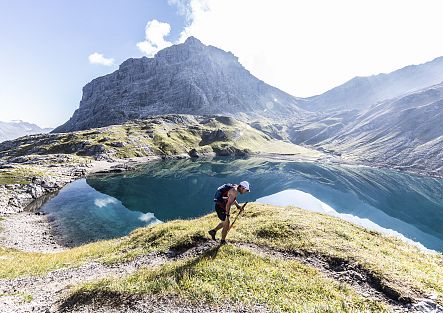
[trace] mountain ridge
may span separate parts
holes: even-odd
[[[35,124],[18,120],[6,122],[4,121],[0,121],[0,142],[8,140],[12,140],[18,138],[22,136],[35,134],[40,133],[45,133],[50,132],[53,128],[42,128]]]
[[[429,173],[433,172],[439,176],[443,176],[443,123],[443,82],[438,84],[391,99],[384,100],[358,113],[347,112],[326,118],[322,117],[303,125],[295,125],[291,130],[292,141],[297,144],[304,144],[336,152],[348,158],[373,164],[382,164],[392,167],[407,169],[411,168]]]
[[[423,88],[443,82],[443,56],[435,58],[431,61],[415,65],[409,65],[389,73],[382,73],[370,76],[359,76],[355,77],[350,80],[319,95],[306,98],[300,105],[303,109],[314,111],[331,111],[363,109],[379,101],[397,97],[403,94],[419,90]]]
[[[422,64],[407,66],[387,74],[380,74],[367,77],[357,77],[321,95],[303,99],[292,96],[256,78],[239,63],[235,55],[215,47],[202,44],[197,38],[190,37],[182,44],[174,45],[158,52],[154,58],[132,58],[124,61],[116,72],[94,79],[83,88],[83,95],[80,105],[68,122],[56,128],[53,132],[67,132],[107,126],[167,114],[216,115],[230,116],[248,123],[253,127],[277,139],[311,146],[348,157],[353,161],[404,168],[414,168],[443,175],[443,166],[437,151],[443,144],[437,137],[426,140],[423,131],[443,133],[434,117],[440,109],[438,100],[429,111],[421,109],[420,92],[429,95],[443,80],[443,56]],[[424,127],[417,127],[415,119],[420,120],[423,125],[432,120],[436,124],[434,131]],[[407,102],[409,107],[408,114],[403,114],[401,105],[391,106],[393,101]],[[378,116],[365,125],[362,118],[372,112]],[[391,116],[386,123],[392,123],[383,127],[379,126],[382,116]],[[418,162],[424,157],[428,158],[423,164],[430,167],[428,171]],[[425,154],[423,148],[434,152]],[[396,124],[401,125],[402,129],[395,129]],[[401,118],[407,119],[410,123],[404,123]],[[422,129],[422,133],[414,133],[418,129]],[[390,133],[394,128],[396,133]]]
[[[234,55],[212,46],[206,46],[194,37],[190,37],[183,43],[166,48],[158,52],[154,58],[132,58],[123,62],[115,72],[95,79],[84,86],[82,99],[78,108],[66,123],[56,128],[53,132],[64,132],[118,124],[130,120],[165,114],[225,115],[240,118],[279,118],[287,116],[299,117],[309,113],[297,107],[298,99],[256,78],[240,64]]]

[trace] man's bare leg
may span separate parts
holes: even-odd
[[[223,224],[222,235],[221,240],[224,241],[226,237],[230,227],[230,223],[229,219],[228,219],[223,222]]]
[[[214,229],[208,231],[208,232],[214,241],[215,239],[216,241],[216,237],[215,237],[218,230],[224,227],[224,222],[220,222]]]
[[[224,224],[224,222],[221,222],[212,230],[217,231],[222,228],[223,228]]]

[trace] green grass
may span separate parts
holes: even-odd
[[[33,275],[42,275],[54,270],[62,268],[79,266],[90,260],[97,260],[106,259],[106,256],[111,256],[118,252],[119,240],[113,240],[109,241],[103,241],[56,253],[30,253],[4,247],[0,247],[0,278],[8,279],[12,279],[17,277]]]
[[[199,119],[193,116],[179,115],[173,115],[128,122],[122,125],[114,125],[106,127],[55,135],[36,135],[31,138],[23,137],[16,140],[9,150],[0,151],[0,157],[22,156],[32,154],[44,155],[51,154],[68,154],[80,156],[94,155],[97,151],[110,156],[121,159],[144,156],[185,154],[194,148],[203,152],[217,152],[221,150],[234,151],[241,151],[251,153],[277,153],[294,154],[312,157],[322,155],[318,152],[289,143],[273,139],[262,132],[251,127],[247,124],[233,119],[218,117]],[[202,137],[208,133],[222,130],[227,137],[222,140],[204,143]],[[115,146],[116,142],[125,144],[121,146]]]
[[[388,310],[381,304],[371,301],[359,296],[347,286],[325,278],[314,269],[295,261],[284,261],[260,257],[248,251],[231,246],[224,246],[219,249],[215,248],[201,256],[187,261],[178,261],[168,264],[156,269],[144,269],[122,279],[114,280],[107,280],[85,285],[76,290],[76,294],[92,293],[106,293],[172,295],[191,304],[205,303],[221,305],[231,302],[235,305],[240,303],[247,306],[259,304],[269,307],[272,311],[295,312],[384,312]]]
[[[443,255],[434,253],[427,253],[398,239],[367,230],[336,218],[291,207],[284,208],[251,203],[230,234],[228,239],[234,242],[248,242],[281,250],[313,253],[319,256],[338,258],[355,263],[383,281],[388,286],[395,290],[403,297],[417,296],[435,293],[440,304],[443,298]],[[213,213],[194,220],[179,220],[144,228],[139,228],[126,237],[94,243],[56,253],[28,253],[4,248],[0,249],[0,278],[10,278],[29,275],[41,275],[57,268],[77,266],[89,260],[95,260],[106,263],[119,263],[150,252],[190,247],[208,239],[207,230],[215,226],[217,219]],[[241,255],[245,252],[239,252],[230,248],[222,255],[230,260],[230,254]],[[133,291],[132,281],[128,280],[126,285],[129,293]],[[178,268],[185,264],[174,263],[169,269]],[[206,262],[209,260],[202,259],[198,262]],[[247,254],[246,258],[254,257]],[[263,264],[259,259],[257,264]],[[269,301],[274,301],[270,295]],[[281,268],[275,265],[274,269]]]
[[[35,168],[31,166],[20,166],[10,169],[0,169],[0,184],[27,184],[31,182],[32,177],[37,176],[43,176],[44,172]]]
[[[19,296],[21,297],[23,302],[28,303],[32,301],[33,299],[32,295],[26,293],[20,292],[15,292],[13,293],[4,293],[0,294],[0,299],[1,297],[12,296]]]
[[[315,213],[292,207],[288,208],[282,208],[265,205],[251,204],[230,235],[230,240],[241,242],[247,242],[287,251],[308,252],[322,256],[338,258],[359,264],[363,268],[380,278],[389,286],[405,297],[412,296],[415,290],[422,294],[436,293],[441,300],[443,296],[443,254],[427,253],[394,237],[389,237],[354,225],[348,222],[322,214]],[[136,254],[156,250],[165,251],[172,247],[188,246],[206,237],[206,230],[212,228],[216,220],[212,214],[194,221],[177,221],[148,228],[142,228],[133,232],[123,244],[127,250]]]
[[[376,275],[383,278],[387,284],[405,296],[409,295],[411,290],[419,290],[423,293],[438,293],[440,300],[443,296],[443,258],[442,254],[427,253],[394,237],[389,237],[354,225],[348,222],[327,215],[308,213],[303,210],[294,208],[288,209],[271,209],[267,206],[261,205],[255,205],[256,210],[247,212],[243,218],[241,227],[239,227],[232,238],[241,241],[245,241],[289,251],[305,251],[336,257],[355,262]]]

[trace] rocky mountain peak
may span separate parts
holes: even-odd
[[[233,54],[212,46],[205,45],[195,37],[189,37],[185,42],[161,50],[152,58],[132,58],[123,62],[117,71],[95,79],[83,88],[83,95],[79,107],[69,121],[54,130],[54,132],[66,132],[123,123],[128,120],[139,119],[154,115],[167,114],[186,114],[205,115],[216,114],[241,117],[265,117],[269,118],[298,117],[303,111],[298,108],[296,98],[263,82],[252,75],[241,65]]]
[[[193,36],[189,36],[185,41],[184,44],[190,46],[203,47],[205,46],[200,40]]]

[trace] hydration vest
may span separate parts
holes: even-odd
[[[228,195],[229,190],[233,188],[235,186],[232,184],[228,183],[218,187],[217,191],[214,196],[214,202],[223,202],[227,201]]]

